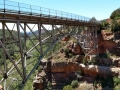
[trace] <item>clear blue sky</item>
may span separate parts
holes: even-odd
[[[80,15],[90,17],[94,17],[92,16],[96,17],[97,20],[101,20],[104,19],[109,18],[109,17],[113,10],[114,10],[120,7],[120,0],[12,0],[12,1],[24,3],[38,6],[43,7],[44,7],[57,10],[68,12]]]

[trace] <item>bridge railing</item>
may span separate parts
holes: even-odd
[[[45,17],[54,18],[66,20],[68,19],[72,21],[78,20],[81,21],[86,22],[90,21],[91,18],[90,18],[83,16],[70,13],[56,10],[45,8],[37,6],[31,5],[26,4],[12,1],[6,0],[0,0],[0,13],[7,13],[14,14],[12,13],[17,14],[31,15],[33,16],[42,17],[40,16]]]

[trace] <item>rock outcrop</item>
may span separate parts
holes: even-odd
[[[34,90],[38,89],[41,90],[43,89],[43,83],[45,82],[44,79],[45,75],[46,77],[46,73],[42,70],[41,72],[37,72],[36,77],[34,79],[33,84]]]
[[[116,43],[112,40],[108,40],[102,37],[105,37],[103,36],[101,35],[102,34],[98,35],[98,49],[99,53],[105,53],[107,49],[108,50],[112,52],[115,52],[113,50],[117,47],[117,43]]]
[[[69,42],[68,46],[67,47],[71,53],[75,55],[79,55],[82,54],[83,56],[84,53],[81,47],[78,42]]]
[[[97,74],[105,76],[110,75],[114,76],[118,76],[120,79],[120,68],[113,68],[102,66],[92,65],[86,66],[82,64],[79,65],[81,69],[84,73],[92,76],[96,76]]]

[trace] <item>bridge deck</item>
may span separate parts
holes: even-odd
[[[56,16],[43,14],[35,13],[20,11],[12,10],[4,9],[0,9],[0,21],[15,22],[19,20],[21,23],[26,23],[24,22],[29,23],[35,23],[40,22],[44,24],[50,24],[63,25],[63,24],[72,26],[75,25],[83,25],[87,26],[91,25],[95,25],[97,24],[92,22],[76,19],[71,18]]]

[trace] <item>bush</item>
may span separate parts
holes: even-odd
[[[120,88],[120,84],[118,84],[119,90]]]
[[[88,61],[88,65],[95,65],[96,62],[95,59],[90,60]]]
[[[63,90],[72,90],[72,86],[68,85],[66,86],[64,86]]]
[[[104,19],[100,25],[100,28],[101,30],[106,29],[109,27],[109,23],[105,20]]]
[[[87,63],[87,61],[85,57],[84,57],[82,61],[82,63],[86,65]]]
[[[66,57],[69,57],[69,50],[67,49],[65,49],[65,53]]]
[[[110,17],[111,19],[115,19],[120,18],[120,8],[119,8],[115,10],[111,13]]]
[[[37,69],[39,73],[42,71],[42,66],[38,66]]]
[[[118,86],[116,85],[120,84],[120,79],[116,77],[113,78],[114,82],[114,86]]]
[[[111,28],[112,32],[119,32],[120,30],[120,23],[119,23],[115,21],[113,21],[112,24]]]
[[[77,80],[73,80],[71,84],[72,88],[74,88],[78,87],[78,81]]]

